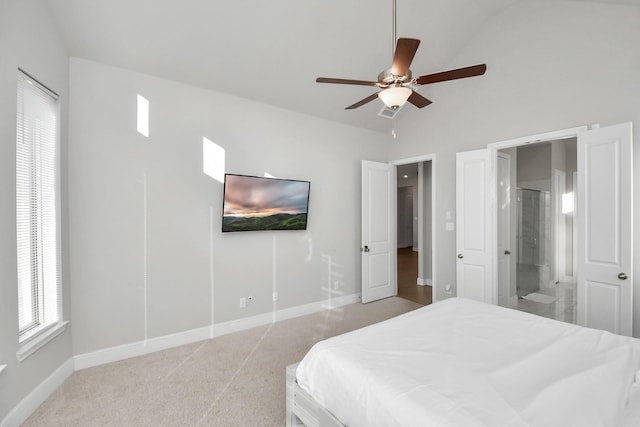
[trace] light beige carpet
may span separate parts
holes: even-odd
[[[368,325],[420,307],[418,304],[398,298],[389,298],[369,304],[355,304],[329,311],[300,317],[261,327],[76,372],[25,422],[24,426],[213,426],[219,427],[254,426],[283,426],[285,422],[285,367],[301,359],[314,343],[322,339]]]

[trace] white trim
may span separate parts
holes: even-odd
[[[580,133],[588,131],[589,129],[598,128],[599,124],[594,124],[564,129],[532,135],[492,143],[488,143],[487,147],[490,153],[490,157],[493,159],[497,158],[498,150],[526,145],[530,143],[537,143],[545,141],[550,141],[574,137],[577,137]],[[497,168],[493,168],[492,174],[494,183],[491,187],[491,197],[495,202],[497,189],[495,183],[497,179]],[[491,253],[497,254],[497,232],[495,228],[491,239]],[[494,226],[497,222],[497,206],[495,203],[491,210],[491,221]],[[492,262],[494,270],[497,269],[497,256],[495,256]],[[492,283],[498,283],[494,279]]]
[[[390,164],[395,165],[402,165],[425,162],[423,161],[435,160],[436,156],[435,154],[428,154],[426,155],[416,156],[412,157],[395,160],[389,162]]]
[[[432,286],[432,279],[430,278],[425,279],[418,277],[417,280],[417,285],[420,286]]]
[[[429,285],[432,286],[432,302],[436,302],[437,290],[436,292],[437,281],[436,268],[437,270],[436,255],[436,200],[437,186],[436,179],[437,175],[436,170],[436,154],[426,154],[407,158],[390,161],[389,163],[395,166],[431,161],[431,224],[432,236],[431,249],[431,274],[432,278]],[[418,250],[420,253],[420,248],[423,243],[423,233],[419,233],[418,242]],[[397,251],[393,255],[397,272]],[[391,227],[395,228],[397,225],[394,217]],[[419,210],[419,225],[422,221],[421,210]],[[394,186],[395,199],[397,199],[397,186]],[[422,198],[419,193],[419,200]],[[397,245],[397,236],[396,238],[396,247]]]
[[[566,171],[558,169],[553,169],[552,174],[552,201],[554,210],[552,220],[552,233],[554,249],[554,271],[551,272],[554,282],[558,282],[562,281],[562,276],[566,275],[566,225],[565,214],[562,213],[562,196],[566,191]]]
[[[572,178],[572,189],[574,196],[574,206],[572,222],[572,246],[573,244],[572,253],[572,277],[572,283],[577,283],[578,255],[578,227],[577,223],[578,217],[577,212],[577,204],[578,200],[577,193],[578,190],[577,185],[577,170],[573,171]]]
[[[64,332],[69,321],[61,321],[50,328],[45,330],[31,338],[22,345],[20,347],[16,353],[17,360],[21,362],[41,348],[57,336]]]
[[[210,338],[210,327],[208,326],[191,330],[135,342],[112,347],[78,355],[73,356],[75,370],[79,370],[101,365],[162,350],[169,348],[204,340]]]
[[[0,427],[11,427],[18,426],[25,422],[36,410],[57,388],[61,386],[66,379],[73,374],[74,370],[73,358],[70,358],[38,385],[10,411],[4,419],[0,423]]]
[[[281,310],[269,312],[254,316],[220,323],[186,331],[99,350],[74,356],[73,360],[76,371],[133,357],[144,355],[157,351],[208,339],[280,321],[360,302],[360,293],[337,297],[333,297],[325,300]]]
[[[559,130],[512,139],[487,144],[487,148],[497,150],[520,146],[532,143],[536,143],[574,137],[581,132],[587,131],[590,128],[587,126],[581,126],[577,127]],[[591,125],[595,127],[599,125]]]

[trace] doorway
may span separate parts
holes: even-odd
[[[397,208],[396,212],[397,260],[397,280],[399,297],[424,305],[432,304],[431,248],[431,161],[396,165]]]
[[[432,154],[393,161],[386,163],[362,160],[361,171],[361,263],[362,273],[361,294],[362,302],[366,303],[385,298],[398,295],[397,208],[398,193],[397,182],[397,169],[403,165],[418,164],[417,195],[413,199],[417,205],[417,262],[418,268],[417,285],[423,287],[422,292],[432,297],[421,302],[425,304],[439,300],[436,263],[434,262],[436,244],[435,225],[436,175],[436,156]]]
[[[564,255],[565,269],[557,269],[560,274],[569,272],[567,265],[573,265],[571,272],[577,283],[576,324],[624,335],[631,335],[633,325],[632,228],[633,139],[631,122],[601,127],[597,125],[556,131],[529,137],[488,144],[487,148],[456,153],[456,239],[457,259],[456,263],[457,295],[495,304],[499,301],[499,287],[511,291],[514,284],[515,266],[500,281],[498,256],[499,235],[496,218],[502,215],[499,208],[510,204],[502,204],[495,185],[499,180],[496,164],[499,150],[558,139],[577,137],[577,155],[574,204],[569,203],[570,193],[551,196],[552,214],[562,212],[560,199],[566,199],[568,206],[574,205],[575,217],[573,263],[568,263],[569,256]],[[556,251],[553,257],[549,257],[552,271],[563,262],[562,251]],[[560,245],[564,234],[554,232],[555,246]],[[510,184],[498,188],[511,188],[510,195],[516,188]],[[509,265],[516,261],[512,256]]]
[[[503,243],[498,247],[499,255],[506,259],[499,267],[498,279],[500,284],[499,304],[546,317],[576,324],[576,270],[574,252],[574,211],[573,206],[577,160],[577,137],[525,144],[497,151],[502,161],[509,162],[509,168],[500,168],[498,195],[503,194],[500,207],[503,212],[498,215],[498,241]]]

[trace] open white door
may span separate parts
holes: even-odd
[[[395,185],[394,166],[389,164],[362,160],[362,244],[361,248],[362,268],[362,302],[365,303],[392,296],[397,295],[397,285],[394,254],[395,249],[395,207],[393,186]]]
[[[632,273],[632,134],[631,122],[618,125],[593,130],[579,134],[577,151],[578,155],[578,272],[577,295],[577,321],[580,325],[609,331],[623,335],[632,335],[633,278]]]
[[[497,303],[497,286],[493,286],[494,280],[493,265],[495,258],[492,253],[492,247],[493,225],[491,212],[492,188],[492,158],[488,149],[456,153],[456,214],[457,232],[456,236],[457,258],[457,295],[493,304]]]

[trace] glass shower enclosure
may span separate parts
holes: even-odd
[[[520,298],[548,286],[550,275],[550,264],[548,259],[550,240],[550,191],[517,188],[517,240],[518,250],[516,270],[517,274],[517,294]]]

